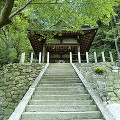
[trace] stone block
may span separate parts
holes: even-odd
[[[13,76],[12,73],[6,73],[5,72],[4,77],[12,77]]]
[[[16,91],[19,89],[16,87],[12,87],[12,89],[10,90]]]
[[[111,101],[115,101],[115,102],[119,100],[118,97],[111,97]]]
[[[5,98],[11,98],[11,94],[9,93],[8,92],[5,96],[7,97]]]
[[[13,99],[17,99],[18,97],[18,95],[13,95],[12,97]]]
[[[7,107],[9,103],[10,102],[4,101],[1,106],[3,107]]]
[[[6,94],[4,92],[0,91],[0,97],[2,97]]]
[[[114,89],[120,89],[120,84],[115,84],[113,85]]]
[[[0,120],[3,120],[4,119],[4,115],[0,115]]]
[[[108,92],[113,92],[113,87],[108,87]]]
[[[33,81],[35,79],[31,78],[28,78],[29,81]]]
[[[5,86],[1,87],[1,90],[6,90],[7,88],[8,87]]]
[[[116,90],[114,90],[114,91],[119,99],[120,99],[120,89]]]
[[[107,85],[108,87],[112,87],[114,82],[113,80],[111,81],[107,81]]]
[[[12,98],[7,98],[6,101],[8,102],[12,102],[13,101]]]
[[[111,97],[116,97],[115,93],[114,92],[110,92],[109,95]]]
[[[13,113],[13,109],[8,109],[6,108],[3,112],[3,113],[6,117],[6,115],[11,115]]]
[[[16,76],[20,75],[20,72],[14,72],[13,75]]]
[[[23,69],[23,72],[27,73],[31,72],[31,69]]]
[[[14,103],[9,103],[8,106],[8,108],[14,109]]]

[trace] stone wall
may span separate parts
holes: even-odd
[[[32,84],[36,77],[37,77],[44,66],[43,64],[20,64],[14,63],[16,64],[8,64],[8,65],[4,67],[3,71],[1,71],[0,76],[0,120],[8,120],[9,117],[12,113],[16,107],[27,91],[30,85]]]
[[[116,67],[115,68],[115,63],[91,63],[87,64],[89,63],[84,63],[80,64],[76,63],[78,64],[75,64],[79,70],[80,71],[81,71],[83,75],[86,79],[91,85],[106,104],[112,103],[116,102],[114,103],[120,103],[120,83],[119,79],[120,79],[119,75],[120,71],[120,68]],[[95,69],[95,66],[103,67],[104,69],[104,70],[103,74],[99,74],[95,72],[94,67]]]

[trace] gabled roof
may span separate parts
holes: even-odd
[[[67,29],[65,28],[69,29],[74,28],[74,27],[65,21],[63,20],[59,20],[56,22],[57,23],[52,26],[56,26],[58,28],[63,29]]]

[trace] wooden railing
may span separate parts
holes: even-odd
[[[81,63],[82,63],[82,61],[81,56],[84,55],[85,60],[83,60],[87,62],[85,63],[89,63],[90,61],[89,57],[89,53],[87,51],[86,54],[80,54],[80,52],[77,52],[79,53],[75,55],[77,55],[77,59],[76,62]],[[22,52],[21,57],[20,63],[23,64],[25,61],[25,53],[23,53]],[[101,52],[102,61],[100,62],[106,62],[106,60],[104,52]],[[40,51],[39,56],[39,63],[38,61],[39,64],[45,62],[43,61],[42,60],[42,54]],[[98,61],[96,52],[93,53],[94,62],[97,63]],[[112,53],[110,52],[109,51],[109,55],[110,61],[108,62],[114,62]],[[74,62],[73,57],[74,53],[73,55],[71,51],[70,54],[70,63]],[[48,51],[47,54],[47,60],[46,60],[48,64],[50,62],[49,58],[50,60],[50,55]],[[31,54],[30,63],[33,63],[33,51]]]

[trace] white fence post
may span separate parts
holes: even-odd
[[[20,63],[22,63],[23,64],[25,60],[25,53],[23,53],[22,52],[21,57]]]
[[[81,59],[80,52],[78,52],[78,62],[81,63]]]
[[[70,52],[70,63],[72,63],[72,52]]]
[[[97,62],[97,56],[95,51],[94,53],[94,58],[96,64]]]
[[[105,61],[105,57],[104,52],[102,52],[102,57],[104,63]]]
[[[86,51],[86,58],[88,64],[89,62],[88,51],[87,53]]]
[[[39,65],[41,62],[41,52],[39,52]]]
[[[49,63],[49,52],[47,52],[47,63]]]
[[[31,58],[30,63],[34,62],[33,61],[33,52],[31,52]]]
[[[113,62],[113,59],[112,52],[109,52],[110,56],[111,62]]]

